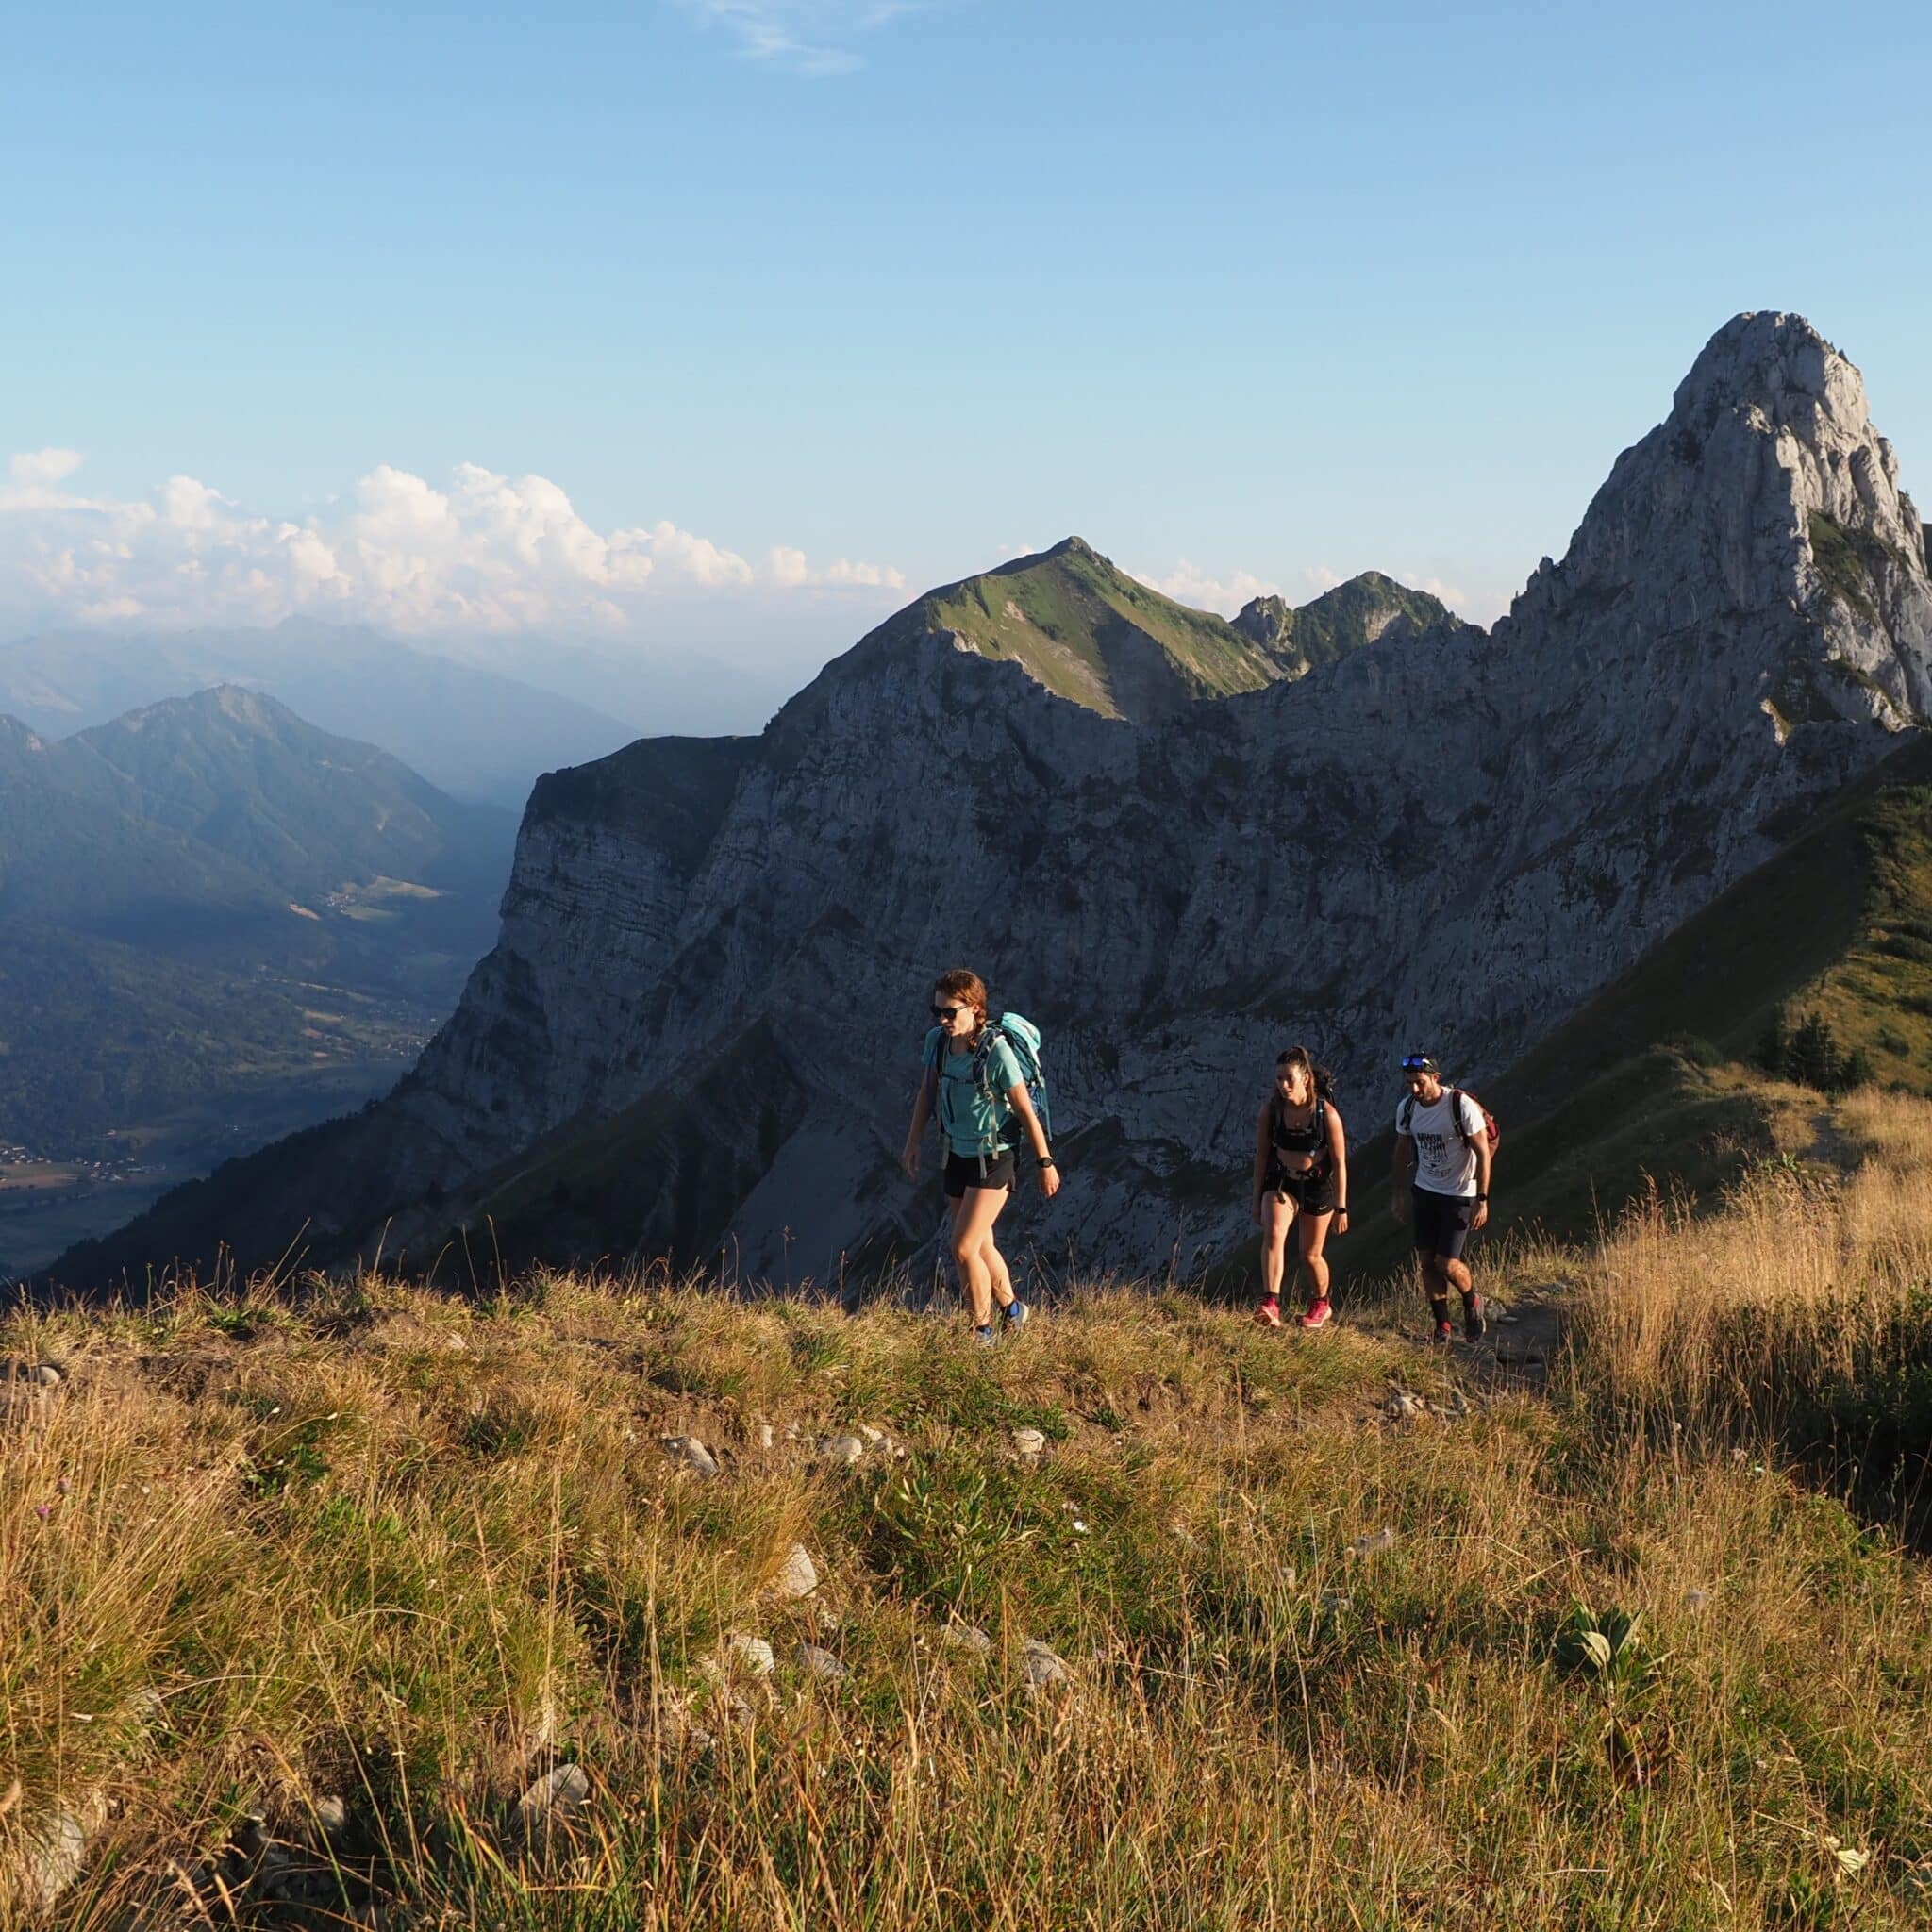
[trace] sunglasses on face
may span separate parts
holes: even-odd
[[[943,1007],[934,1004],[929,1009],[933,1018],[948,1024],[965,1008],[958,1006]]]

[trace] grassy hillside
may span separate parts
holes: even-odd
[[[1594,1252],[1525,1254],[1484,1280],[1498,1308],[1559,1274],[1573,1339],[1540,1393],[1489,1357],[1417,1348],[1399,1305],[1317,1338],[1268,1333],[1184,1295],[1078,1290],[991,1354],[968,1348],[958,1319],[723,1296],[708,1283],[524,1276],[460,1304],[372,1278],[174,1295],[141,1312],[9,1314],[6,1351],[60,1381],[15,1380],[1,1447],[0,1587],[12,1609],[0,1641],[12,1790],[0,1818],[1,1924],[25,1922],[27,1879],[75,1874],[53,1909],[67,1932],[103,1932],[159,1905],[222,1924],[551,1928],[1035,1927],[1923,1925],[1932,1895],[1932,1597],[1883,1524],[1924,1454],[1894,1443],[1865,1523],[1814,1486],[1859,1479],[1829,1421],[1850,1377],[1903,1388],[1923,1347],[1932,1235],[1900,1192],[1932,1149],[1932,1108],[1875,1095],[1859,1102],[1867,1171],[1817,1195],[1796,1252],[1776,1174],[1674,1247],[1643,1219]]]
[[[1506,1127],[1496,1183],[1496,1231],[1539,1224],[1562,1237],[1581,1236],[1656,1182],[1709,1198],[1751,1163],[1768,1158],[1824,1158],[1840,1134],[1825,1095],[1766,1076],[1753,1059],[1774,1008],[1822,1014],[1845,1051],[1862,1050],[1880,1087],[1932,1094],[1932,743],[1916,740],[1841,798],[1778,856],[1722,895],[1481,1093]],[[1337,1253],[1351,1273],[1374,1274],[1395,1264],[1406,1238],[1381,1212],[1392,1144],[1386,1134],[1357,1158],[1374,1209]]]
[[[1126,575],[1075,537],[1048,551],[928,593],[873,635],[874,639],[943,628],[960,631],[985,657],[1018,662],[1055,693],[1108,716],[1142,720],[1164,716],[1191,700],[1260,689],[1283,675],[1272,656],[1214,614],[1187,608]]]

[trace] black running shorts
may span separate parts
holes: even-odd
[[[945,1195],[950,1199],[960,1200],[969,1189],[1010,1190],[1015,1185],[1016,1174],[1015,1149],[1008,1148],[982,1159],[978,1157],[961,1156],[948,1149],[943,1176]]]
[[[1412,1220],[1415,1252],[1435,1255],[1446,1259],[1459,1259],[1470,1232],[1470,1223],[1475,1204],[1474,1197],[1449,1196],[1412,1185]]]
[[[1271,1165],[1268,1186],[1271,1191],[1294,1202],[1307,1215],[1322,1215],[1335,1211],[1339,1200],[1338,1174],[1333,1161],[1324,1161],[1313,1170],[1297,1174],[1289,1172],[1276,1163]]]

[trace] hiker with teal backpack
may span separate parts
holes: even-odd
[[[984,1345],[994,1341],[993,1307],[998,1304],[1006,1325],[1019,1327],[1028,1317],[1028,1307],[1015,1295],[1008,1264],[995,1244],[992,1229],[1015,1185],[1018,1150],[1030,1143],[1042,1196],[1052,1198],[1060,1184],[1048,1140],[1039,1029],[1014,1012],[989,1020],[987,989],[977,974],[957,968],[942,974],[935,985],[931,1013],[936,1024],[925,1037],[922,1080],[901,1162],[909,1178],[920,1173],[922,1139],[929,1120],[939,1118],[945,1146],[944,1192],[951,1205],[951,1246],[977,1338]]]
[[[1342,1120],[1334,1106],[1332,1075],[1315,1064],[1306,1048],[1297,1045],[1278,1055],[1273,1090],[1258,1118],[1252,1215],[1262,1233],[1263,1296],[1256,1314],[1264,1326],[1280,1327],[1279,1295],[1286,1270],[1286,1244],[1291,1229],[1298,1226],[1301,1268],[1308,1282],[1309,1301],[1299,1325],[1312,1332],[1330,1321],[1329,1266],[1323,1252],[1328,1233],[1347,1233],[1347,1150]]]
[[[1453,1288],[1460,1295],[1467,1341],[1480,1340],[1486,1328],[1483,1306],[1463,1254],[1468,1238],[1484,1226],[1488,1219],[1492,1157],[1501,1135],[1493,1117],[1470,1094],[1443,1081],[1435,1058],[1416,1052],[1400,1062],[1407,1091],[1398,1108],[1391,1207],[1395,1219],[1412,1223],[1413,1241],[1434,1323],[1434,1341],[1442,1345],[1454,1339],[1447,1296]]]

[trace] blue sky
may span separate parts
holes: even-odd
[[[14,13],[0,94],[0,464],[1,635],[35,623],[263,618],[305,596],[426,633],[474,625],[814,662],[912,591],[1076,530],[1138,574],[1224,602],[1253,578],[1295,596],[1368,566],[1441,585],[1485,620],[1568,535],[1617,452],[1653,424],[1707,334],[1740,308],[1800,308],[1857,362],[1911,484],[1932,499],[1932,288],[1920,126],[1932,78],[1927,10],[1902,4],[1530,6],[1136,5],[1130,0],[650,0],[597,7],[75,5]]]

